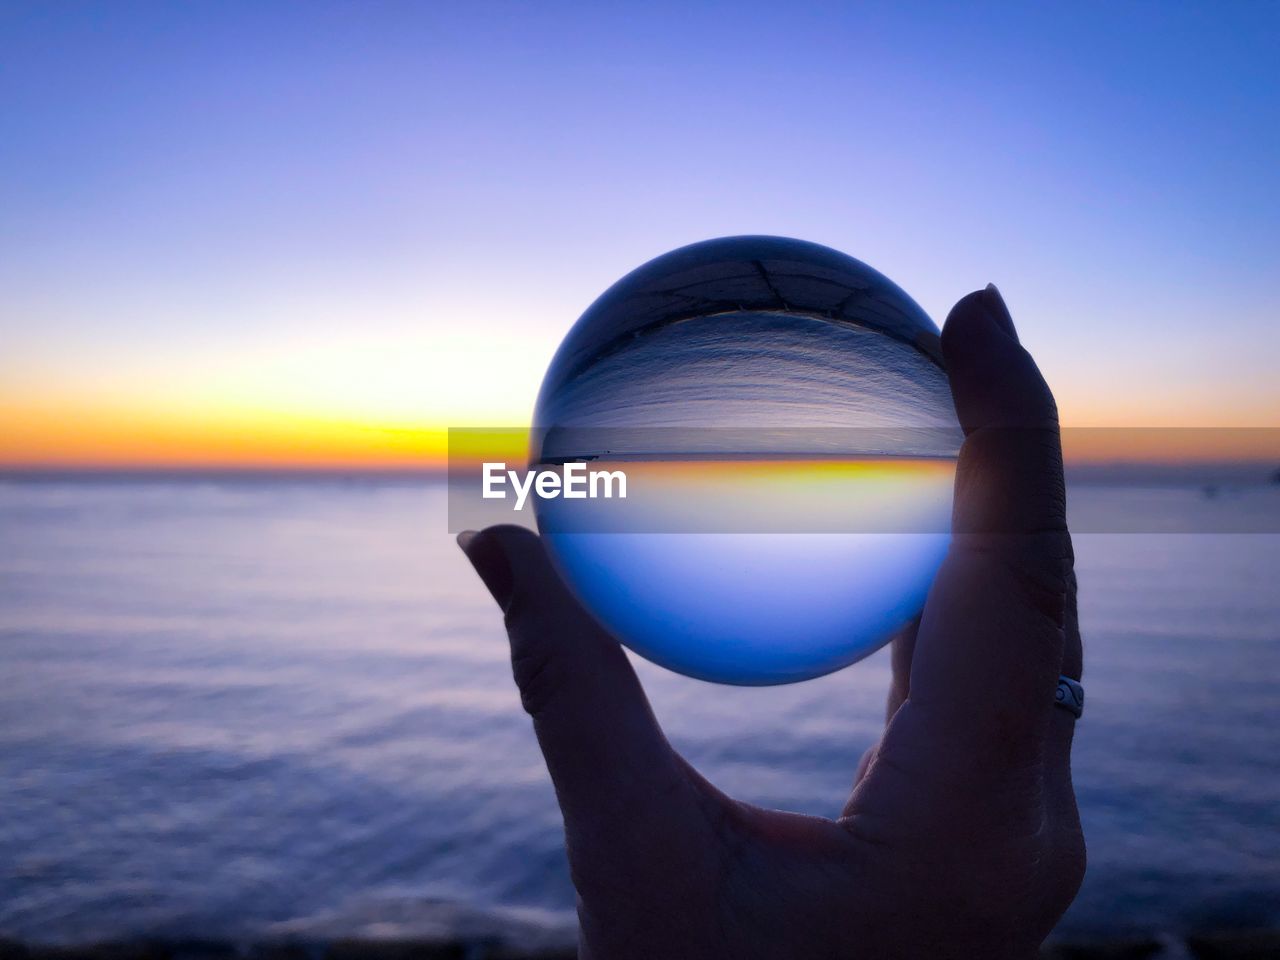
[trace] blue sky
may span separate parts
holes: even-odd
[[[140,412],[194,438],[211,425],[327,421],[396,429],[525,421],[547,360],[580,310],[620,274],[670,248],[715,235],[776,232],[829,244],[868,262],[902,284],[940,323],[952,301],[991,280],[999,284],[1072,424],[1280,425],[1280,257],[1280,5],[1242,2],[1086,4],[10,4],[0,9],[0,337],[0,417],[32,424],[6,455],[37,458],[57,445],[107,451]],[[86,412],[76,431],[57,424]]]

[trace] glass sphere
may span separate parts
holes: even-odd
[[[872,653],[919,612],[947,546],[955,461],[960,436],[940,352],[938,329],[920,307],[889,279],[859,261],[821,245],[777,237],[733,237],[702,242],[662,255],[621,279],[590,306],[566,337],[546,374],[536,407],[530,460],[536,465],[586,464],[626,472],[627,501],[548,499],[535,501],[539,527],[563,578],[597,620],[632,651],[667,668],[704,680],[737,684],[781,684],[826,674]]]

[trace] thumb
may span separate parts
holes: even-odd
[[[657,828],[686,781],[678,760],[661,731],[638,680],[619,644],[581,607],[552,566],[540,536],[524,528],[506,525],[460,534],[458,543],[503,611],[511,648],[513,671],[525,710],[532,716],[535,732],[557,793],[569,834],[607,840],[616,852],[618,843],[652,843],[645,824]]]

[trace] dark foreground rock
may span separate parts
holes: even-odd
[[[31,945],[0,939],[0,960],[576,960],[573,948],[529,950],[509,945],[480,942],[447,943],[418,940],[336,940],[328,942],[285,941],[250,944],[196,940],[144,941],[67,946]],[[1053,942],[1042,951],[1043,960],[1240,960],[1280,960],[1280,931],[1240,931],[1194,935],[1184,940],[1168,938],[1141,938],[1080,942]]]
[[[1166,952],[1164,943],[1154,938],[1131,939],[1074,943],[1070,942],[1054,943],[1046,946],[1042,951],[1042,957],[1046,960],[1145,960],[1158,957]]]
[[[1252,960],[1256,958],[1280,958],[1280,931],[1245,931],[1216,935],[1201,935],[1190,937],[1188,944],[1193,956],[1200,960]]]

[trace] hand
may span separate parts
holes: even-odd
[[[463,549],[504,611],[517,686],[534,727],[561,806],[580,922],[580,956],[589,960],[669,960],[673,958],[1030,958],[1072,900],[1084,874],[1084,848],[1070,776],[1073,717],[1052,705],[1059,673],[1079,678],[1082,664],[1056,408],[1051,393],[1017,335],[999,292],[990,287],[962,298],[947,319],[941,342],[965,439],[957,471],[952,543],[919,621],[895,640],[887,727],[860,764],[853,791],[838,819],[817,818],[757,808],[720,794],[667,743],[623,650],[578,604],[550,564],[537,535],[517,527],[496,527],[458,537]]]

